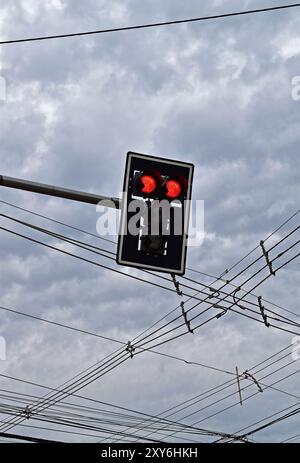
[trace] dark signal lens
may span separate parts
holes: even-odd
[[[166,185],[166,196],[171,199],[175,199],[181,195],[182,191],[182,187],[180,183],[176,180],[167,180]]]
[[[140,180],[141,180],[143,187],[141,190],[144,194],[150,194],[154,192],[157,186],[157,184],[155,178],[149,175],[142,175]]]

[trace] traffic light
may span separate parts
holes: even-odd
[[[192,185],[194,166],[189,163],[129,152],[127,156],[125,171],[122,204],[120,229],[118,242],[117,263],[123,265],[183,275],[185,271],[186,251]]]

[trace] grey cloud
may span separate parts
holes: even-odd
[[[299,29],[298,16],[292,12],[280,13],[142,31],[1,47],[1,70],[8,81],[8,101],[0,107],[1,173],[114,196],[120,193],[126,151],[133,150],[195,162],[194,198],[205,200],[206,238],[202,247],[188,250],[188,266],[213,274],[219,274],[255,246],[297,208],[299,193],[298,127],[299,104],[291,99],[291,78],[299,73],[299,51],[293,44]],[[151,325],[179,303],[177,296],[55,253],[1,232],[1,305],[126,341]],[[71,1],[61,10],[50,6],[50,2],[36,3],[31,15],[15,1],[6,4],[8,15],[1,34],[10,38],[131,24],[207,14],[236,9],[236,1],[217,1],[205,6],[194,0],[185,5],[178,1],[111,2]],[[1,372],[55,386],[120,347],[115,344],[20,317],[1,311],[1,332],[8,340],[8,361],[1,365]],[[152,413],[157,413],[228,379],[226,375],[145,352],[120,366],[83,391],[88,395]],[[245,370],[292,342],[292,335],[275,331],[236,314],[229,314],[200,329],[193,335],[187,335],[159,348],[164,352],[233,371],[236,365]],[[1,198],[95,232],[97,216],[94,207],[10,190],[1,190]],[[202,426],[233,432],[292,402],[283,394],[267,391],[242,406],[203,421]],[[299,314],[299,267],[296,261],[258,289],[256,293]],[[296,419],[257,435],[258,440],[277,440],[296,432],[298,423]],[[1,205],[4,212],[82,239],[87,237]],[[297,394],[300,379],[295,375],[281,384],[282,388]],[[193,420],[200,419],[237,400],[235,397],[196,415]],[[44,392],[2,379],[3,386],[33,393]],[[270,377],[270,383],[297,369],[296,365]],[[189,272],[190,277],[210,285],[212,279]],[[90,242],[114,250],[116,246],[88,238]],[[260,7],[260,2],[245,2],[239,8]],[[289,44],[289,53],[281,51]],[[9,223],[1,218],[2,227]],[[23,228],[10,225],[15,231]]]

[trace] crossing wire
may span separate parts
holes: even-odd
[[[1,230],[7,231],[13,234],[29,240],[45,246],[71,256],[95,265],[120,273],[124,275],[124,273],[117,270],[89,260],[82,257],[57,248],[48,244],[46,244],[38,240],[36,240],[25,235],[7,229],[3,227],[0,227]],[[176,291],[166,287],[150,281],[148,280],[144,280],[140,278],[133,275],[129,275],[125,274],[127,276],[146,282],[167,290],[175,292]],[[270,316],[268,317],[273,320],[280,321],[284,323],[292,324],[294,326],[299,327],[300,325],[293,321],[292,321],[286,317],[283,317],[286,321]],[[22,221],[17,220],[3,214],[0,214],[4,217],[21,223],[28,227],[28,224]],[[203,293],[208,297],[205,300],[201,299],[200,302],[204,302],[212,296],[207,296],[207,292],[199,291]],[[251,313],[261,315],[255,311],[251,309],[247,308],[247,310],[253,312]],[[184,284],[182,286],[195,290],[196,289],[192,287]],[[182,293],[188,296],[199,300],[196,296],[191,296],[186,293]],[[33,226],[29,224],[29,226],[34,228],[38,228],[39,231],[44,231],[38,227]],[[276,312],[265,309],[269,312],[279,316]],[[300,226],[299,225],[291,234],[298,230]],[[276,247],[282,240],[271,248],[272,249]],[[179,315],[174,321],[182,317]],[[53,234],[53,232],[45,231],[48,233]],[[234,304],[230,307],[233,312],[235,310],[231,308]],[[57,236],[62,239],[61,235]],[[256,263],[261,257],[255,261]],[[267,266],[265,266],[260,270],[262,270]],[[193,307],[196,307],[200,304],[198,304]],[[227,297],[228,295],[226,292],[225,294]],[[262,320],[256,320],[262,322],[263,324]],[[286,239],[290,234],[285,237]],[[165,277],[159,277],[165,279]],[[193,309],[189,309],[188,312],[191,310]],[[245,314],[240,313],[244,316]],[[244,295],[244,300],[246,295]],[[293,334],[298,334],[297,332]],[[249,267],[254,264],[251,264]],[[217,291],[220,292],[220,290]],[[239,313],[241,312],[236,312]]]
[[[10,202],[0,200],[0,203],[13,208],[29,214],[49,221],[53,223],[58,224],[67,228],[98,239],[99,240],[110,242],[112,244],[116,245],[116,242],[108,239],[104,237],[81,228],[70,225],[50,217],[33,211],[29,209],[18,206]],[[190,268],[187,269],[194,272],[199,273],[214,279],[210,286],[214,284],[219,281],[221,281],[236,288],[238,287],[234,285],[229,280],[224,280],[223,276],[227,274],[231,271],[248,257],[261,246],[257,245],[249,252],[242,258],[230,267],[225,270],[219,277],[209,275],[206,273]],[[264,239],[264,243],[268,240],[278,232],[292,220],[300,213],[300,209],[299,209],[289,217]],[[275,307],[287,312],[300,318],[300,315],[290,311],[268,300],[264,299],[265,302],[274,306]],[[101,250],[102,249],[95,246],[87,245],[95,249]],[[105,252],[115,255],[116,254],[105,249]],[[249,294],[257,298],[258,296],[252,293]],[[200,284],[204,286],[202,283],[196,282]],[[241,291],[244,291],[241,287]],[[178,306],[175,310],[180,307]],[[154,276],[158,276],[157,274]]]
[[[177,405],[172,407],[157,415],[159,417],[164,414],[164,418],[169,418],[189,408],[194,405],[218,394],[233,386],[236,386],[236,378],[233,380],[229,380],[200,394],[197,396],[180,403]],[[290,352],[270,363],[267,365],[256,371],[257,368],[277,356],[284,352],[288,349],[290,350],[290,345],[289,345],[262,361],[250,368],[248,371],[252,372],[255,376],[259,373],[271,367],[276,363],[280,362],[287,357],[290,356]],[[197,411],[189,414],[182,417],[181,420],[189,418],[195,414],[208,408],[232,396],[235,396],[239,393],[235,390],[234,392],[217,400]],[[288,363],[285,365],[272,372],[267,374],[264,378],[266,378],[274,374],[288,366],[295,363],[295,361]],[[242,389],[243,391],[247,389],[254,384],[252,383]],[[240,380],[244,382],[245,377],[242,375],[240,375]],[[150,436],[152,434],[147,434],[146,437]],[[190,402],[194,402],[188,405],[186,405]],[[239,401],[236,403],[239,404]]]
[[[110,371],[110,370],[109,369],[109,371]],[[99,378],[99,375],[98,376]]]

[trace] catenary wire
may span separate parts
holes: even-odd
[[[69,33],[26,38],[0,41],[0,45],[48,40],[84,36],[125,31],[155,28],[165,26],[207,21],[222,19],[268,12],[291,9],[300,6],[300,3],[288,4],[277,6],[241,11],[200,17],[183,19],[179,20],[167,21],[130,26],[105,29],[81,32]]]

